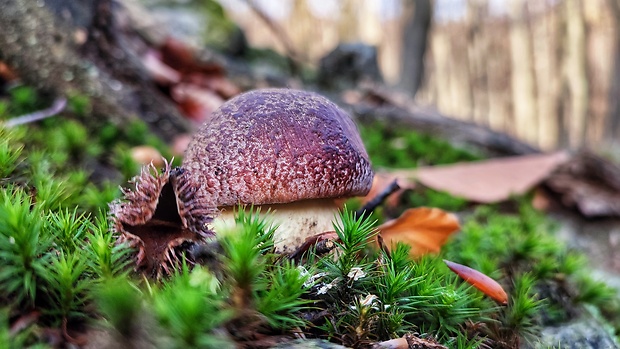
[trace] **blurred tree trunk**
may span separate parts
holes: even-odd
[[[353,41],[355,39],[357,31],[357,8],[361,5],[358,1],[354,0],[341,0],[340,19],[338,25],[338,34],[340,43]]]
[[[615,47],[614,47],[612,63],[613,65],[610,85],[608,99],[608,109],[606,133],[606,138],[612,142],[619,143],[617,139],[620,135],[620,0],[608,0],[608,2],[614,22]]]
[[[155,88],[136,52],[127,44],[126,29],[120,30],[116,18],[117,3],[110,0],[86,0],[78,2],[71,0],[48,0],[44,2],[27,0],[0,0],[0,59],[13,68],[25,83],[48,95],[68,97],[78,95],[88,97],[92,107],[92,116],[84,120],[89,127],[95,127],[106,121],[122,126],[130,120],[140,116],[150,125],[152,130],[164,139],[169,139],[180,132],[188,131],[188,125],[175,106]]]
[[[588,125],[587,121],[588,113],[588,108],[589,88],[587,74],[587,60],[586,55],[587,51],[585,25],[584,17],[582,9],[582,4],[580,0],[565,0],[564,2],[565,26],[566,24],[564,47],[565,47],[564,54],[565,59],[563,68],[564,92],[563,96],[566,100],[562,101],[570,110],[564,110],[568,130],[569,142],[570,147],[579,147],[585,144]]]
[[[510,33],[511,63],[511,85],[512,89],[514,118],[516,128],[516,132],[521,138],[533,143],[537,143],[538,124],[538,120],[536,112],[535,85],[533,66],[532,44],[527,19],[526,4],[524,0],[511,0],[510,5],[511,28]]]
[[[488,0],[479,0],[473,1],[469,0],[468,4],[466,21],[468,29],[467,34],[469,38],[469,45],[467,51],[469,65],[473,106],[473,120],[479,124],[486,125],[490,125],[490,95],[487,75],[488,75],[489,56],[488,47],[489,42],[487,34],[485,30],[486,25],[485,20],[488,16]]]
[[[533,55],[535,76],[537,88],[537,109],[539,126],[538,133],[538,145],[544,149],[551,149],[557,147],[560,121],[558,113],[558,107],[560,96],[560,59],[561,29],[559,24],[558,13],[552,10],[553,5],[548,3],[544,5],[544,10],[537,20],[531,24],[532,42],[535,54]]]
[[[404,2],[405,10],[405,24],[403,30],[403,36],[401,60],[401,75],[400,86],[407,91],[412,96],[414,96],[422,83],[424,72],[424,60],[432,18],[432,5],[430,0],[408,0]]]

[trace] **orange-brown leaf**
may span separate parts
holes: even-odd
[[[430,253],[438,253],[449,237],[451,235],[460,229],[458,219],[455,215],[436,208],[421,207],[407,210],[398,218],[387,222],[377,228],[388,246],[395,246],[397,242],[405,243],[411,246],[411,256],[418,257]]]
[[[446,260],[444,260],[449,269],[476,288],[497,302],[504,305],[508,303],[508,296],[500,284],[488,276],[474,269],[457,263]]]

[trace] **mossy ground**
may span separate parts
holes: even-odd
[[[108,226],[107,204],[121,194],[117,188],[139,171],[127,151],[131,146],[147,144],[157,147],[166,157],[167,149],[139,122],[123,130],[107,124],[96,130],[85,129],[79,121],[88,114],[88,101],[75,97],[68,111],[49,120],[8,130],[0,127],[0,315],[0,346],[10,348],[54,346],[53,342],[79,344],[97,337],[101,345],[133,345],[137,342],[155,347],[229,347],[233,342],[274,344],[299,333],[359,348],[408,333],[436,340],[453,349],[478,347],[511,348],[524,340],[535,340],[539,326],[560,322],[584,310],[586,303],[598,308],[608,319],[617,321],[618,302],[613,290],[589,278],[585,260],[552,237],[553,225],[529,204],[527,198],[515,199],[512,211],[490,206],[471,208],[464,200],[431,191],[416,191],[405,198],[406,205],[429,205],[451,210],[471,210],[461,230],[440,255],[411,260],[406,246],[400,246],[389,254],[369,248],[368,240],[375,232],[373,219],[357,219],[350,209],[342,211],[342,225],[335,228],[340,238],[338,258],[317,256],[310,251],[300,263],[273,253],[273,233],[270,223],[251,213],[238,216],[238,233],[222,236],[209,266],[182,264],[174,274],[162,280],[149,280],[134,274],[130,266],[133,250],[117,243]],[[361,129],[373,162],[378,166],[403,167],[479,159],[478,155],[451,147],[448,143],[404,130],[396,131],[377,125]],[[501,307],[459,279],[443,264],[443,258],[473,267],[500,281],[510,295],[509,305]],[[0,100],[0,119],[4,119],[40,108],[39,98],[29,88],[19,87]],[[386,149],[385,142],[396,146]]]

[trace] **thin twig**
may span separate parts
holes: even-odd
[[[31,113],[20,116],[8,120],[3,124],[7,128],[11,128],[19,125],[31,123],[37,121],[56,115],[65,109],[67,103],[67,99],[63,97],[55,99],[52,105],[48,108]]]
[[[374,197],[363,206],[363,207],[356,211],[356,216],[359,217],[366,216],[373,212],[378,206],[382,204],[385,199],[390,195],[400,189],[400,187],[397,182],[397,180],[394,180],[381,192]]]
[[[253,12],[262,20],[274,35],[283,45],[293,72],[298,72],[300,69],[300,62],[301,56],[296,50],[292,41],[283,28],[275,22],[258,6],[254,0],[245,0],[245,1]]]

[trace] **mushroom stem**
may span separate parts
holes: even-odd
[[[275,232],[274,240],[277,252],[284,253],[288,253],[292,252],[305,241],[307,237],[328,231],[334,231],[334,222],[339,223],[338,207],[333,199],[315,199],[313,200],[304,200],[290,203],[255,206],[255,210],[260,209],[260,213],[261,217],[266,217],[269,221],[278,226]],[[235,224],[235,207],[221,207],[220,215],[215,218],[211,224],[211,228],[218,234],[226,233],[228,231],[234,230]],[[250,209],[248,205],[246,211]]]

